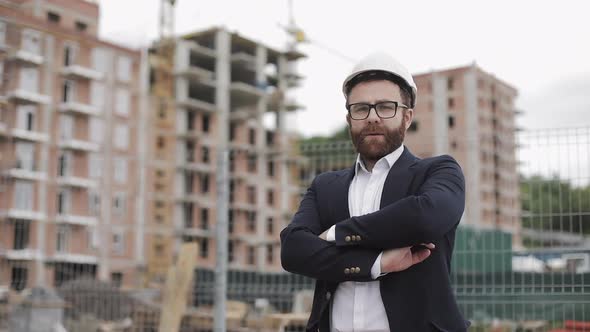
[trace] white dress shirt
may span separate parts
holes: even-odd
[[[335,291],[331,311],[331,332],[389,332],[388,320],[380,292],[379,281],[363,282],[353,282],[341,282]],[[351,216],[358,216],[368,214],[379,210],[382,193],[385,181],[391,167],[399,159],[405,147],[401,145],[398,149],[378,160],[371,172],[367,170],[359,155],[355,166],[355,175],[349,188],[348,199],[349,209]],[[372,266],[371,275],[375,279],[380,276],[381,253]],[[327,241],[335,241],[335,226],[331,226],[327,234]]]

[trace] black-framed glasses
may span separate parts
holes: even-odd
[[[369,115],[372,108],[374,108],[378,117],[383,119],[392,118],[396,115],[398,107],[408,109],[409,107],[403,104],[399,103],[395,101],[383,101],[374,104],[366,103],[359,103],[347,104],[346,107],[349,113],[350,117],[354,120],[362,120],[367,119]]]

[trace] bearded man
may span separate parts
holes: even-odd
[[[347,113],[346,118],[353,144],[359,154],[353,168],[317,175],[304,196],[292,221],[281,233],[281,261],[285,270],[316,279],[313,306],[306,330],[328,332],[441,331],[466,331],[469,325],[459,311],[450,283],[451,259],[456,229],[463,213],[465,204],[464,176],[458,163],[448,155],[423,159],[416,158],[403,144],[405,133],[412,121],[417,95],[417,88],[408,70],[392,57],[383,53],[374,53],[360,61],[343,83]]]

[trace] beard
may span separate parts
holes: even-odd
[[[375,162],[399,148],[404,141],[406,129],[404,120],[399,127],[391,129],[385,128],[374,124],[370,124],[365,127],[359,132],[353,132],[349,125],[349,129],[352,141],[355,148],[363,160]],[[371,136],[376,134],[381,136]]]

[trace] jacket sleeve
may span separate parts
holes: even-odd
[[[292,221],[281,233],[281,262],[284,269],[290,272],[321,280],[338,282],[349,281],[373,281],[371,274],[371,268],[381,250],[353,247],[340,247],[334,243],[323,240],[318,236],[325,230],[320,221],[319,209],[316,198],[318,177],[316,177],[304,196]]]
[[[415,195],[409,196],[395,202],[373,213],[357,217],[353,217],[340,222],[335,226],[336,245],[344,248],[359,247],[371,249],[387,249],[404,247],[431,242],[441,238],[457,225],[463,213],[465,205],[465,191],[464,176],[458,163],[451,156],[442,156],[432,163],[427,171],[426,179]]]

